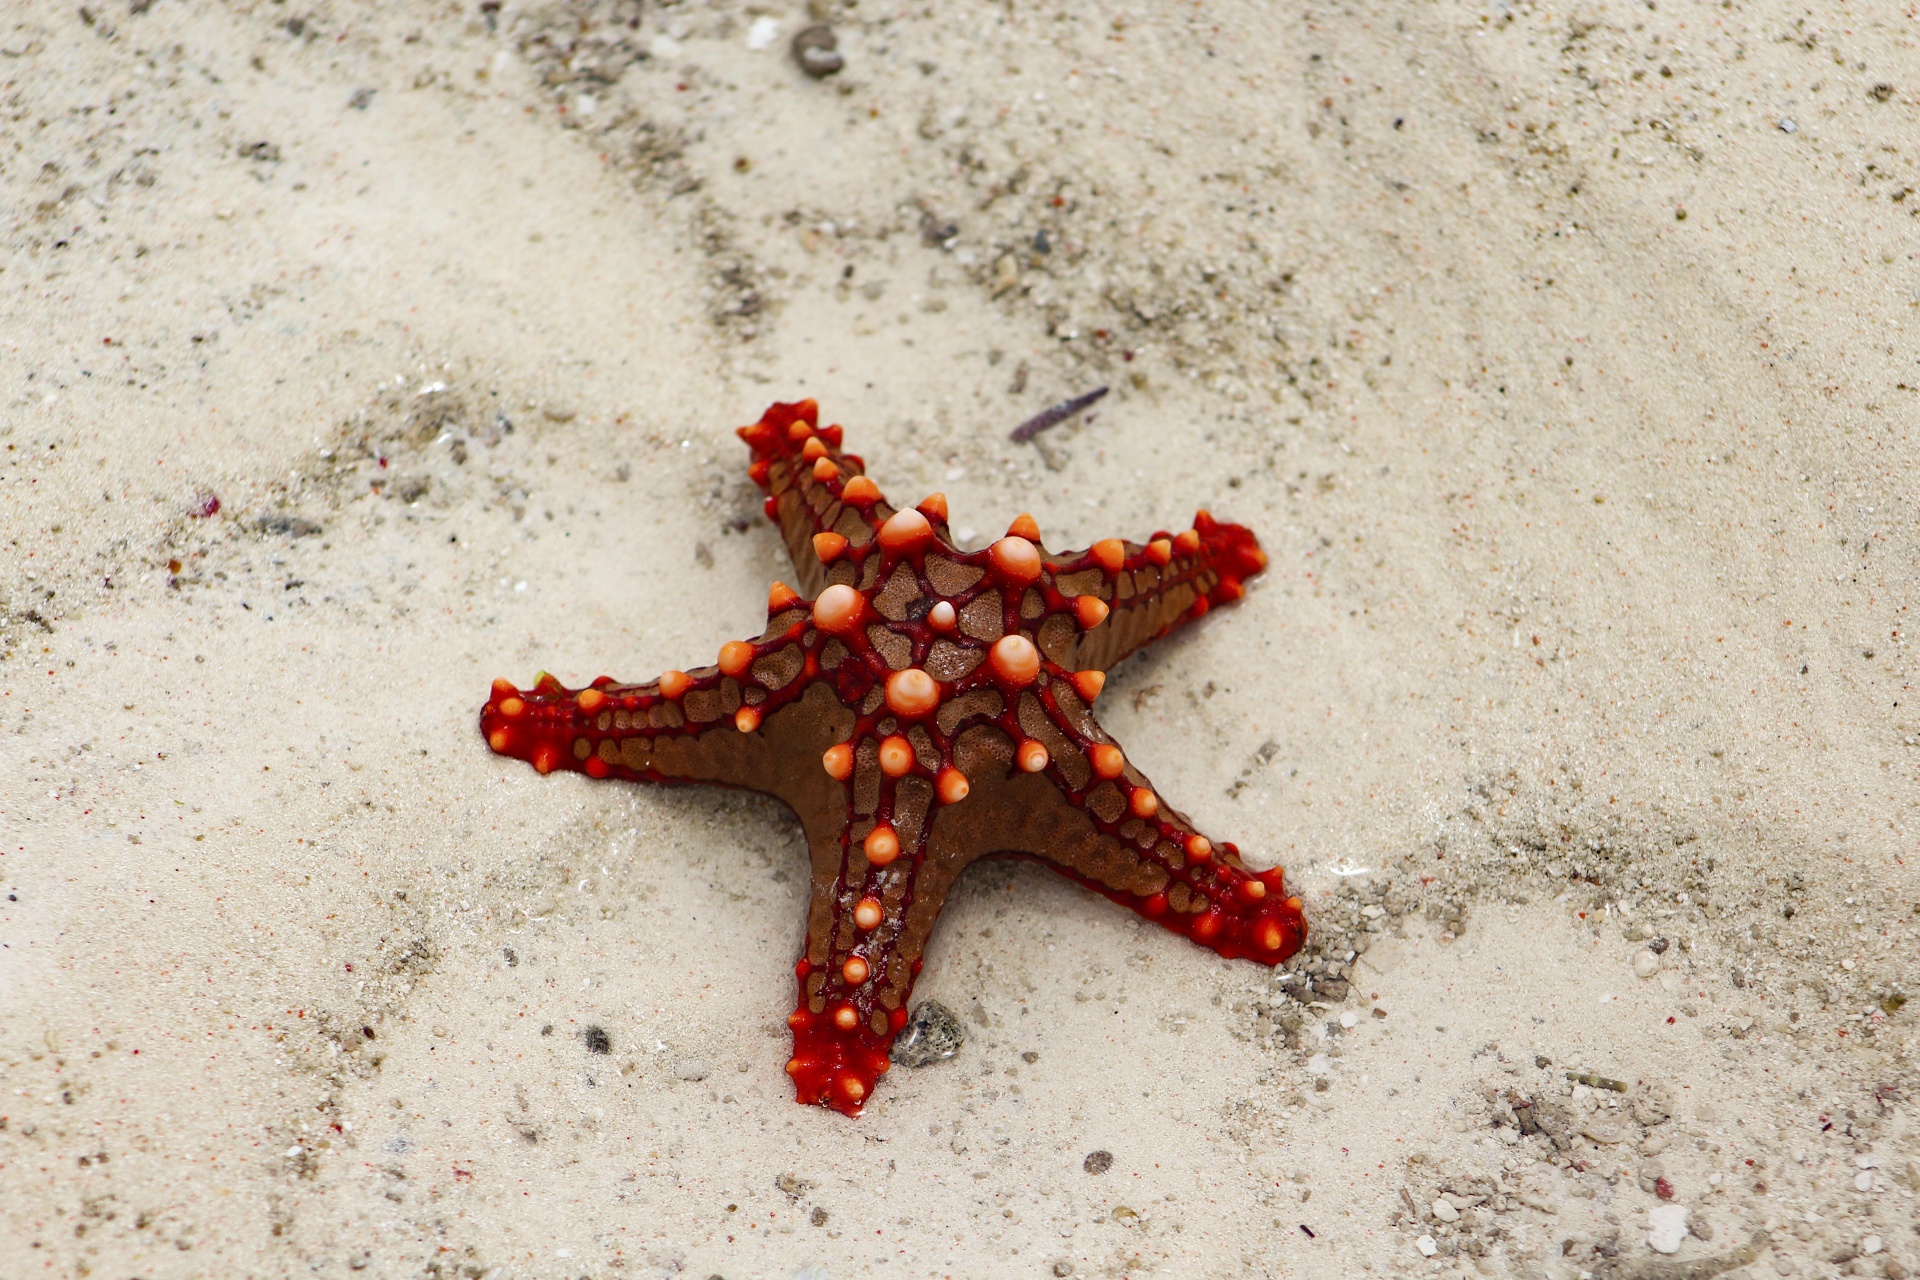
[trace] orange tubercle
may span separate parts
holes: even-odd
[[[939,685],[923,669],[909,668],[891,674],[886,680],[885,697],[888,707],[901,717],[920,718],[936,710],[940,700]]]
[[[1189,529],[1177,535],[1173,541],[1174,549],[1183,554],[1191,554],[1198,550],[1201,541],[1198,533],[1193,529]]]
[[[936,631],[944,633],[952,631],[957,624],[957,613],[950,601],[942,600],[934,604],[927,614],[927,623]]]
[[[989,549],[989,559],[1003,579],[1015,584],[1028,584],[1040,576],[1042,565],[1040,554],[1032,541],[1017,535],[1010,535],[995,542]]]
[[[801,602],[802,598],[794,590],[783,583],[777,581],[769,588],[768,599],[769,611],[776,611],[784,609]]]
[[[1144,819],[1153,817],[1159,810],[1159,802],[1150,788],[1138,787],[1132,790],[1129,800],[1130,811],[1136,816]]]
[[[864,611],[864,599],[853,587],[842,584],[827,587],[815,601],[813,612],[815,624],[825,631],[837,634],[849,633],[858,626]]]
[[[488,738],[489,747],[497,754],[505,754],[510,744],[510,737],[504,729],[496,729]]]
[[[904,775],[914,767],[915,754],[912,744],[903,736],[895,734],[887,737],[879,744],[878,753],[880,767],[887,776],[896,778]]]
[[[897,512],[882,525],[878,537],[883,548],[894,553],[905,553],[922,546],[932,539],[933,531],[927,517],[917,510],[903,510]]]
[[[826,456],[828,452],[826,444],[820,438],[815,437],[807,440],[801,451],[800,457],[805,461],[813,461]]]
[[[875,898],[870,896],[861,899],[855,906],[853,914],[856,925],[863,930],[872,930],[880,924],[883,918],[883,910],[881,902]]]
[[[1095,773],[1100,777],[1109,779],[1117,777],[1124,771],[1125,759],[1123,752],[1115,745],[1103,743],[1096,743],[1088,749],[1088,756]]]
[[[1016,536],[1037,543],[1041,540],[1040,529],[1031,514],[1021,513],[1011,522],[1007,530],[1008,536]]]
[[[1040,655],[1033,643],[1021,634],[1013,633],[1004,636],[994,643],[989,653],[989,662],[995,674],[1009,686],[1023,688],[1033,683],[1040,672]]]
[[[754,660],[755,652],[754,646],[748,642],[735,640],[723,644],[719,651],[718,665],[722,673],[728,676],[738,678],[746,673]]]
[[[812,478],[816,481],[824,483],[836,479],[839,475],[839,467],[829,458],[823,456],[816,459],[811,470]]]
[[[967,778],[956,768],[948,766],[940,770],[936,779],[936,791],[942,804],[953,804],[965,798],[970,792],[970,784]]]
[[[844,781],[851,776],[855,762],[854,751],[850,743],[840,743],[829,748],[823,753],[822,761],[825,771],[836,780]]]
[[[882,825],[876,827],[863,841],[863,851],[869,862],[876,866],[886,866],[899,856],[900,847],[897,835],[890,826]]]
[[[658,687],[662,695],[670,699],[678,699],[690,686],[693,680],[685,671],[669,670],[658,677]]]
[[[1254,931],[1255,942],[1265,951],[1278,951],[1284,943],[1284,934],[1278,923],[1269,918],[1261,921]]]
[[[845,536],[828,531],[815,534],[812,539],[813,548],[817,557],[824,563],[831,563],[846,550],[848,544]]]
[[[581,712],[591,714],[599,709],[606,701],[605,696],[599,689],[589,688],[579,692],[576,696],[576,704]]]
[[[756,707],[742,706],[735,714],[734,721],[736,728],[743,733],[752,733],[758,729],[762,721],[762,712]]]
[[[1237,891],[1243,900],[1250,903],[1257,902],[1263,899],[1266,894],[1266,885],[1258,879],[1248,879],[1240,883]]]
[[[518,717],[525,712],[525,703],[519,696],[512,696],[501,700],[498,705],[499,712],[503,716],[510,718]]]
[[[848,958],[843,966],[842,975],[848,985],[857,987],[865,982],[871,973],[868,962],[862,957],[856,955]]]
[[[881,496],[880,491],[872,480],[862,474],[847,481],[841,492],[842,501],[856,505],[869,505],[879,500]]]
[[[1106,672],[1089,669],[1075,673],[1071,678],[1075,689],[1085,701],[1091,702],[1099,696],[1106,682]]]
[[[759,459],[750,464],[748,474],[750,481],[760,488],[767,488],[769,483],[770,463],[767,459]]]
[[[919,503],[917,509],[930,520],[946,521],[950,518],[947,500],[943,493],[935,492]]]
[[[1021,770],[1028,773],[1037,773],[1045,769],[1050,762],[1050,754],[1044,744],[1032,739],[1027,739],[1020,744],[1016,753],[1016,760]]]
[[[1212,855],[1212,845],[1208,839],[1196,833],[1189,836],[1185,843],[1186,856],[1193,862],[1204,862],[1210,859]]]
[[[553,748],[549,746],[542,746],[534,752],[531,762],[537,771],[543,775],[550,773],[559,763],[559,753]]]
[[[843,1073],[835,1079],[835,1088],[848,1103],[856,1105],[862,1102],[868,1091],[867,1083],[850,1073]]]
[[[1126,557],[1125,543],[1119,539],[1104,539],[1094,543],[1090,549],[1091,556],[1109,573],[1116,573],[1123,567]]]
[[[518,690],[512,683],[504,678],[497,678],[492,682],[491,691],[492,696],[496,701],[517,694]]]
[[[788,426],[788,439],[797,442],[807,439],[812,433],[812,423],[803,415]]]
[[[833,1018],[834,1024],[843,1031],[850,1031],[859,1025],[859,1016],[857,1010],[853,1006],[844,1004],[835,1011]]]
[[[1109,606],[1098,597],[1090,595],[1078,596],[1075,602],[1076,617],[1082,629],[1091,629],[1097,626],[1107,618],[1110,612]]]
[[[1150,542],[1145,549],[1148,559],[1157,565],[1165,565],[1170,561],[1172,552],[1172,545],[1169,539],[1163,538],[1157,538]]]

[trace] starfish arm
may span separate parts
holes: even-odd
[[[1185,815],[1169,807],[1100,727],[1064,678],[1022,695],[1016,712],[1022,735],[1046,748],[1044,767],[1029,772],[965,758],[985,750],[1006,751],[1004,735],[980,730],[963,733],[956,747],[968,777],[979,779],[966,803],[953,808],[950,817],[966,826],[959,840],[971,858],[998,852],[1031,855],[1127,908],[1226,957],[1278,964],[1300,948],[1306,931],[1300,900],[1287,894],[1281,868],[1255,872],[1240,859],[1236,845],[1208,840]]]
[[[498,679],[481,714],[480,727],[493,751],[530,762],[542,774],[561,768],[595,777],[660,782],[704,782],[735,786],[780,796],[806,817],[821,777],[820,754],[852,725],[853,713],[840,704],[832,682],[820,679],[818,655],[822,641],[804,602],[777,583],[770,597],[768,628],[759,639],[723,645],[720,664],[687,672],[671,671],[650,682],[628,685],[603,676],[582,689],[571,689],[544,673],[528,691]]]
[[[833,583],[851,585],[865,591],[873,587],[880,565],[867,551],[895,510],[865,473],[863,459],[842,450],[842,429],[836,425],[819,428],[815,401],[773,405],[758,423],[738,430],[751,449],[750,478],[769,493],[764,509],[780,530],[804,592],[813,597]],[[932,533],[944,541],[947,537],[945,499],[935,495],[918,508]]]
[[[1054,588],[1066,599],[1094,597],[1105,610],[1104,620],[1082,632],[1061,631],[1061,639],[1073,639],[1072,646],[1043,644],[1050,658],[1073,670],[1107,670],[1137,650],[1204,615],[1212,606],[1229,603],[1244,595],[1245,581],[1263,570],[1268,560],[1251,531],[1243,526],[1217,521],[1204,509],[1196,513],[1193,528],[1177,535],[1157,532],[1145,545],[1108,539],[1082,552],[1049,560]]]

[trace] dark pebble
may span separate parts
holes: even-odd
[[[1670,945],[1668,940],[1663,937],[1654,937],[1646,943],[1647,949],[1657,955],[1664,953]]]
[[[956,1015],[939,1001],[927,1000],[915,1008],[908,1024],[894,1043],[890,1055],[893,1062],[912,1069],[951,1059],[965,1042],[965,1032]]]
[[[599,1025],[591,1025],[584,1029],[582,1036],[588,1053],[604,1055],[611,1052],[611,1041],[607,1032]]]
[[[1097,1176],[1106,1172],[1112,1167],[1113,1157],[1111,1153],[1105,1150],[1097,1150],[1088,1154],[1083,1162],[1083,1168],[1088,1174]]]
[[[794,60],[807,75],[816,79],[823,79],[843,69],[844,59],[837,51],[837,38],[831,27],[825,24],[816,24],[803,29],[795,35],[790,47]]]

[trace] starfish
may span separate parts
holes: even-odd
[[[1166,803],[1095,719],[1092,708],[1114,663],[1242,594],[1267,561],[1251,531],[1197,512],[1192,529],[1135,543],[1107,538],[1078,553],[1048,554],[1032,516],[1023,514],[984,551],[960,551],[948,531],[946,499],[937,492],[914,508],[894,508],[810,401],[775,405],[739,434],[807,596],[775,582],[762,635],[721,645],[717,664],[630,685],[603,676],[576,690],[543,673],[530,690],[497,679],[479,722],[493,751],[530,762],[542,775],[561,768],[604,779],[729,785],[779,797],[800,819],[811,853],[811,886],[789,1071],[800,1100],[856,1116],[886,1069],[935,920],[958,875],[977,858],[1030,856],[1135,912],[1227,957],[1276,964],[1296,951],[1306,936],[1300,900],[1285,893],[1282,870],[1251,870],[1231,843],[1212,841]]]

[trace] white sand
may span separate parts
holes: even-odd
[[[13,5],[0,20],[0,343],[7,382],[0,433],[0,1275],[862,1276],[1678,1275],[1645,1242],[1658,1176],[1697,1229],[1672,1261],[1750,1262],[1758,1275],[1909,1274],[1916,1263],[1913,990],[1920,818],[1920,694],[1912,690],[1920,404],[1920,52],[1907,8],[1674,3],[1317,8],[1265,4],[830,6],[847,69],[815,83],[784,52],[806,15],[782,4],[504,6],[492,32],[472,5],[94,3]],[[981,868],[950,900],[918,991],[960,1011],[971,1037],[953,1062],[891,1073],[859,1121],[795,1106],[781,1069],[804,882],[794,823],[758,798],[542,778],[486,752],[473,721],[493,675],[644,678],[758,629],[764,585],[783,570],[731,428],[812,394],[896,496],[939,488],[983,537],[1030,509],[1054,546],[1184,525],[1197,504],[1256,527],[1274,563],[1247,601],[1114,673],[1102,714],[1170,798],[1255,861],[1284,863],[1323,947],[1368,939],[1347,997],[1304,1007],[1258,966],[1225,963],[1032,866]],[[1095,415],[1015,447],[1005,431],[1046,404],[1109,383]],[[1667,939],[1655,976],[1635,976],[1633,934]],[[1568,1069],[1626,1080],[1628,1095],[1569,1088]],[[1562,1136],[1518,1136],[1516,1094]]]

